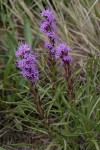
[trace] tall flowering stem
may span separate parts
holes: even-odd
[[[55,31],[56,30],[55,19],[53,12],[48,8],[46,8],[46,9],[42,11],[41,15],[44,19],[40,26],[40,30],[45,34],[48,40],[46,41],[44,45],[46,46],[44,47],[48,49],[48,55],[49,53],[48,58],[48,65],[51,69],[54,65],[55,66],[56,61],[55,60],[55,44],[57,40],[57,37]]]
[[[75,99],[75,95],[73,89],[73,82],[71,70],[70,64],[72,61],[72,57],[67,54],[71,51],[71,49],[68,45],[67,47],[64,43],[62,43],[57,46],[55,55],[56,59],[59,59],[60,57],[61,61],[61,65],[65,66],[64,67],[65,72],[65,76],[68,87],[68,92],[67,93],[68,95],[72,100]]]
[[[52,130],[50,126],[50,124],[46,111],[44,110],[42,100],[40,98],[39,94],[38,89],[35,84],[35,83],[39,78],[39,72],[36,66],[37,62],[37,60],[34,55],[32,51],[31,50],[29,45],[25,43],[20,43],[18,47],[18,49],[15,54],[17,58],[16,62],[17,68],[19,68],[21,74],[29,81],[31,86],[30,91],[34,96],[34,103],[36,107],[36,110],[43,121],[43,125],[48,129],[48,133],[49,133],[53,136],[57,135],[56,134],[55,131]]]
[[[36,66],[37,62],[38,62],[33,53],[31,50],[29,45],[25,43],[19,43],[18,50],[17,50],[15,55],[16,55],[17,59],[16,63],[18,69],[19,68],[21,74],[30,82],[31,88],[30,90],[31,92],[34,96],[34,102],[36,106],[36,109],[38,113],[42,119],[47,120],[47,116],[45,112],[43,107],[42,100],[40,98],[38,90],[36,86],[35,87],[35,83],[39,78],[39,72]]]

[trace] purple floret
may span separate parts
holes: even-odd
[[[37,59],[36,58],[32,52],[31,50],[30,53],[25,53],[24,58],[26,59],[27,63],[28,61],[34,63],[32,62],[37,63]]]
[[[38,68],[37,70],[36,65],[37,61],[33,53],[30,49],[29,45],[25,43],[26,44],[21,43],[18,48],[17,52],[16,53],[16,57],[19,57],[19,60],[17,60],[17,66],[20,70],[21,74],[25,77],[31,82],[29,83],[34,83],[38,78]]]
[[[40,26],[40,30],[45,33],[47,33],[50,27],[50,25],[48,21],[44,21],[46,22],[42,22]]]
[[[61,58],[62,60],[62,65],[64,61],[66,63],[67,62],[71,62],[72,61],[72,57],[68,55],[68,52],[72,51],[70,50],[72,49],[68,46],[67,46],[63,43],[62,43],[57,46],[55,55],[56,59],[57,59]]]
[[[49,22],[55,21],[55,18],[53,12],[48,8],[44,10],[43,10],[41,14],[41,16],[46,18]]]
[[[23,43],[19,43],[18,48],[18,49],[15,55],[17,56],[15,57],[24,56],[25,53],[29,51],[30,51],[30,47],[29,44]]]
[[[17,67],[21,69],[25,68],[26,66],[26,60],[24,59],[20,60],[18,60],[17,63]]]
[[[67,55],[68,56],[64,56],[63,59],[65,61],[71,62],[73,59],[72,57]]]
[[[46,41],[45,44],[45,48],[52,49],[53,47],[53,45],[48,41]]]
[[[71,49],[68,45],[67,47],[64,43],[61,43],[61,44],[57,46],[56,51],[56,57],[57,59],[63,56],[64,54],[66,56],[68,53],[69,51],[70,53]]]
[[[67,47],[64,43],[61,43],[61,44],[57,46],[56,51],[56,58],[59,58],[63,56],[61,55],[67,54],[69,54],[67,53],[71,51],[71,49],[68,45]]]
[[[56,28],[56,26],[53,22],[51,23],[46,20],[45,21],[41,23],[40,28],[40,30],[46,34],[47,33],[51,31],[51,32],[55,30]]]
[[[55,33],[55,32],[50,31],[46,33],[46,36],[50,39],[55,41],[57,38],[56,34]]]

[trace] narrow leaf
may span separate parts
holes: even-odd
[[[26,17],[24,20],[24,36],[26,41],[31,47],[32,49],[32,36],[30,23],[28,19]]]

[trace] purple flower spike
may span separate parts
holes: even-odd
[[[20,43],[17,51],[15,55],[17,56],[15,57],[19,57],[19,60],[17,60],[17,66],[20,70],[21,74],[25,77],[31,82],[29,83],[34,83],[38,78],[38,68],[37,70],[36,65],[37,61],[33,53],[30,49],[30,46],[29,45],[25,43],[26,44],[21,43],[21,45]],[[21,56],[23,57],[20,57]]]
[[[43,33],[44,31],[44,33],[48,39],[49,42],[45,42],[45,46],[48,50],[48,53],[51,53],[51,56],[53,53],[53,57],[55,57],[54,52],[55,54],[55,43],[56,43],[58,38],[57,37],[56,32],[55,34],[56,27],[55,22],[55,18],[53,12],[48,8],[44,10],[43,10],[41,14],[42,17],[44,17],[44,19],[42,23],[41,24],[40,29]]]

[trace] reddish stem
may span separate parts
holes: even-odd
[[[67,93],[70,98],[74,100],[75,98],[75,94],[73,88],[73,83],[72,74],[70,66],[70,62],[66,62],[68,63],[64,62],[64,67],[66,75],[65,74],[66,81],[68,85],[68,92]]]
[[[39,115],[45,122],[46,123],[48,123],[48,119],[46,111],[44,110],[42,100],[40,98],[38,90],[36,87],[33,87],[31,90],[31,91],[34,96],[34,101],[36,108],[37,111]]]

